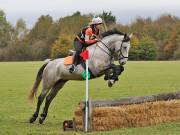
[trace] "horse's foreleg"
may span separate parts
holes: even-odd
[[[41,113],[41,117],[39,118],[39,122],[41,125],[44,121],[47,115],[49,106],[51,102],[57,94],[58,92],[64,85],[67,81],[65,80],[61,80],[57,81],[46,98],[46,101],[44,109],[42,115]]]

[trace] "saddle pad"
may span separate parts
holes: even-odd
[[[64,65],[69,65],[73,64],[73,56],[68,56],[64,58]]]

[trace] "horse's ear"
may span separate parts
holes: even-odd
[[[133,34],[132,32],[129,36],[130,40],[132,38]]]
[[[130,41],[130,39],[129,35],[125,34],[124,35],[124,41],[127,41],[125,42]]]
[[[125,40],[127,38],[127,34],[125,32],[124,37]]]

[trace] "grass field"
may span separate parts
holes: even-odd
[[[62,127],[62,122],[67,119],[72,119],[74,110],[80,100],[84,99],[85,95],[85,82],[78,82],[72,81],[67,83],[65,86],[59,93],[52,103],[50,107],[48,117],[43,125],[39,125],[37,120],[34,124],[29,124],[28,121],[33,112],[35,111],[36,103],[32,104],[28,103],[27,96],[28,92],[32,85],[34,81],[37,71],[42,64],[42,62],[1,62],[0,65],[0,135],[15,135],[38,134],[36,135],[47,134],[72,135],[85,134],[82,132],[63,132]],[[119,82],[117,82],[110,90],[107,86],[107,83],[101,78],[96,79],[89,82],[89,86],[90,95],[92,99],[108,99],[132,96],[148,95],[153,94],[166,92],[170,92],[180,90],[180,61],[176,61],[160,62],[152,61],[154,62],[130,62],[125,66],[125,70],[121,77]],[[176,122],[172,123],[168,123],[154,126],[135,128],[131,128],[121,129],[113,131],[107,132],[94,132],[88,134],[97,135],[121,135],[119,134],[128,135],[157,135],[176,135],[180,134],[180,122]],[[40,92],[40,89],[37,91]]]

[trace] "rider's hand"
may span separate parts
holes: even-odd
[[[93,34],[92,37],[92,38],[96,39],[94,38],[97,38],[97,35]]]
[[[99,41],[96,37],[94,40],[96,40],[98,42]]]

